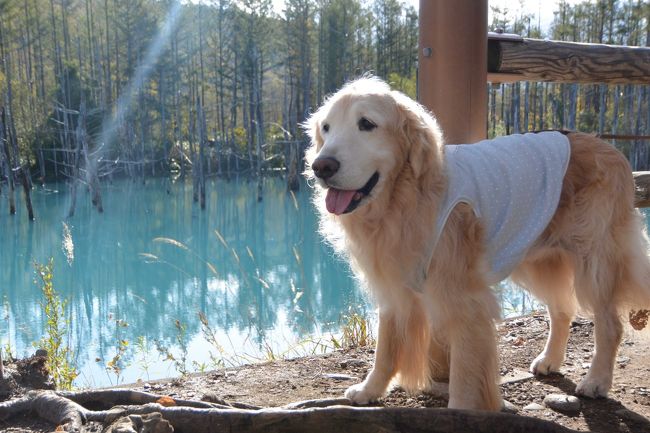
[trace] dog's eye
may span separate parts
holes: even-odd
[[[322,128],[323,128],[324,133],[325,132],[328,132],[330,128],[329,124],[325,123]]]
[[[364,131],[370,131],[377,127],[378,126],[366,118],[362,117],[358,122],[358,124],[359,130]]]

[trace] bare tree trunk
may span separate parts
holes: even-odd
[[[491,131],[490,135],[493,137],[495,136],[496,118],[496,85],[493,83],[490,87],[490,123],[489,121]]]
[[[199,96],[197,100],[197,121],[199,136],[198,168],[198,180],[197,178],[199,200],[201,209],[205,209],[206,206],[205,201],[205,184],[206,186],[205,177],[205,147],[207,139],[206,132],[207,127],[205,119],[205,115],[202,104],[202,100]]]
[[[614,96],[612,120],[612,126],[611,130],[613,135],[616,135],[618,131],[619,103],[620,103],[620,92],[621,90],[619,85],[614,86]],[[612,140],[613,145],[616,145],[616,140]]]
[[[5,157],[4,159],[6,166],[7,180],[9,189],[8,193],[9,209],[11,215],[16,214],[15,197],[15,187],[13,169],[13,165],[7,137],[7,133],[5,119],[5,110],[3,106],[0,110],[0,141],[4,144],[3,148]]]
[[[524,85],[524,109],[523,132],[529,131],[529,122],[530,100],[530,82],[526,81]]]
[[[40,147],[38,151],[39,175],[40,174],[39,178],[39,182],[43,185],[44,185],[46,176],[45,161],[42,147],[41,149]]]
[[[74,163],[72,175],[72,181],[70,189],[71,202],[68,212],[68,218],[73,217],[75,212],[77,196],[77,185],[79,181],[79,172],[81,157],[82,145],[84,138],[84,126],[85,119],[82,118],[81,113],[85,111],[85,101],[81,100],[79,113],[80,111],[79,119],[75,133],[76,149],[74,155]],[[66,135],[68,132],[66,129]]]
[[[645,88],[637,86],[635,91],[637,103],[637,110],[635,122],[634,133],[636,135],[641,135],[642,119],[642,110]],[[648,163],[647,158],[647,148],[641,140],[634,140],[634,147],[637,152],[637,165],[634,169],[640,171],[647,170]]]
[[[84,155],[86,170],[86,179],[92,195],[92,203],[96,208],[99,213],[103,213],[103,204],[100,189],[98,174],[97,159],[90,155],[89,148],[88,135],[86,127],[87,123],[87,112],[85,102],[82,97],[82,101],[80,105],[77,136],[80,140]]]
[[[568,129],[573,130],[577,129],[576,128],[577,104],[577,95],[578,93],[577,84],[569,84],[569,108],[568,125]]]
[[[513,124],[513,133],[521,133],[520,112],[520,83],[518,82],[512,85],[512,91],[513,93],[512,98],[513,110],[512,108]]]
[[[2,69],[4,73],[6,86],[5,93],[5,106],[2,112],[3,137],[5,140],[5,146],[11,144],[14,160],[12,165],[10,155],[7,148],[5,149],[7,160],[9,161],[10,173],[9,177],[13,180],[14,172],[21,176],[27,210],[30,221],[34,221],[34,215],[31,200],[31,182],[29,170],[29,160],[26,168],[21,164],[12,109],[13,92],[12,87],[11,61],[9,52],[4,47],[4,23],[0,23],[0,45],[2,48]],[[10,213],[15,214],[15,202],[13,202],[13,213],[12,208],[13,193],[10,202]]]
[[[265,157],[263,152],[264,130],[264,121],[262,108],[263,76],[263,59],[262,59],[261,53],[257,56],[259,59],[259,65],[257,65],[259,77],[256,72],[253,83],[255,84],[254,92],[256,117],[257,120],[255,124],[256,130],[256,155],[257,193],[257,201],[260,202],[263,198],[263,186],[262,167]]]
[[[545,116],[545,111],[547,98],[547,94],[548,84],[543,82],[540,86],[539,109],[539,124],[538,129],[543,130],[545,126],[544,120]]]
[[[599,114],[598,133],[603,135],[605,126],[606,114],[606,97],[608,90],[608,86],[602,83],[599,87]]]
[[[28,217],[31,222],[35,220],[31,197],[31,190],[32,186],[30,170],[27,163],[26,165],[21,167],[20,173],[21,173],[22,182],[26,205],[28,213]]]
[[[105,95],[105,107],[107,108],[111,106],[112,96],[112,85],[110,53],[110,31],[108,11],[108,0],[104,0],[105,26],[105,42],[106,56],[104,64],[105,64],[105,86],[106,86],[104,91]]]

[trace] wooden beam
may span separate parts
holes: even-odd
[[[634,172],[635,190],[635,207],[640,208],[645,208],[650,207],[650,171],[645,171],[641,172]]]
[[[650,47],[633,47],[556,41],[522,38],[518,40],[514,38],[508,39],[495,33],[488,36],[488,81],[494,82],[531,81],[544,81],[566,83],[643,84],[650,84]],[[495,74],[509,74],[504,76]]]
[[[418,100],[436,115],[449,143],[472,143],[486,138],[487,120],[487,0],[420,0],[419,13],[419,37]]]

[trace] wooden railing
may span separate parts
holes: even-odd
[[[635,206],[638,208],[645,208],[650,207],[650,171],[644,171],[640,172],[634,172],[635,190]]]
[[[541,81],[565,83],[640,84],[650,84],[650,47],[634,47],[544,40],[524,38],[517,35],[489,32],[488,37],[488,82]]]
[[[540,81],[545,82],[603,84],[650,84],[650,47],[631,47],[544,40],[524,38],[518,35],[489,32],[488,37],[488,82]],[[639,208],[650,207],[650,171],[633,172],[635,183],[635,206]],[[648,139],[648,136],[616,136],[603,134],[600,138],[633,139]]]

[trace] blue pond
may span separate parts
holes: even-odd
[[[94,211],[87,191],[80,190],[74,217],[66,219],[71,196],[67,184],[52,184],[34,189],[33,200],[37,221],[29,223],[22,206],[16,216],[8,216],[6,190],[0,194],[0,296],[3,325],[0,329],[0,345],[21,357],[33,353],[35,344],[43,335],[45,324],[40,285],[35,282],[34,263],[46,263],[51,256],[54,261],[54,287],[67,302],[67,340],[72,348],[80,374],[75,383],[79,386],[100,386],[173,376],[180,373],[282,357],[297,356],[331,349],[343,316],[350,311],[374,317],[370,302],[352,278],[346,264],[333,257],[331,249],[320,241],[307,185],[294,195],[287,193],[283,179],[267,178],[264,183],[264,200],[257,203],[255,182],[212,180],[207,187],[207,208],[203,211],[192,201],[191,184],[163,179],[149,180],[145,183],[123,180],[103,186],[104,214]],[[520,314],[535,306],[525,293],[506,285],[498,289],[506,316]],[[24,205],[22,196],[18,196],[19,207]]]

